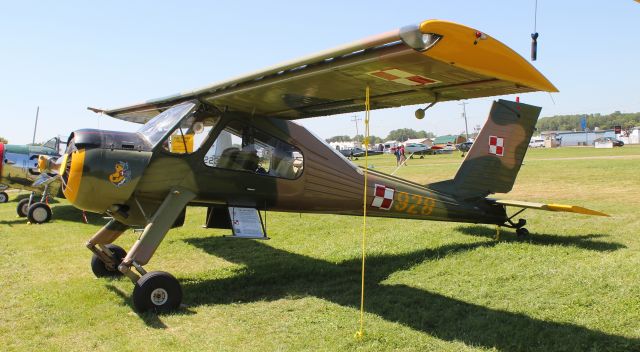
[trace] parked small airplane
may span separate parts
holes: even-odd
[[[517,102],[501,100],[494,103],[486,123],[453,179],[426,185],[417,184],[379,172],[358,167],[303,127],[290,120],[366,110],[366,102],[373,109],[498,95],[539,91],[556,92],[556,88],[527,61],[500,42],[477,30],[445,21],[429,20],[255,73],[186,93],[113,110],[90,109],[116,118],[145,124],[135,133],[83,129],[72,133],[61,163],[62,189],[67,199],[78,208],[114,217],[88,241],[87,246],[94,254],[91,263],[95,276],[127,275],[134,283],[133,304],[138,311],[175,309],[181,304],[182,294],[180,283],[169,273],[144,269],[169,229],[183,223],[186,205],[208,207],[206,227],[236,228],[236,209],[285,211],[363,215],[363,184],[367,178],[366,209],[368,216],[491,224],[515,229],[519,235],[526,235],[525,220],[514,221],[507,213],[506,206],[599,215],[605,214],[579,207],[499,200],[487,197],[493,193],[509,193],[519,170],[541,108]],[[112,243],[132,225],[145,228],[128,253]],[[424,107],[415,116],[424,117]]]
[[[48,170],[42,173],[39,169],[39,156],[47,157],[54,161],[60,156],[59,151],[60,139],[56,137],[51,139],[42,145],[22,145],[0,144],[0,189],[4,190],[10,188],[32,191],[30,197],[19,201],[17,207],[17,214],[21,217],[27,217],[31,223],[41,223],[48,222],[52,216],[52,212],[47,202],[48,197],[58,195],[60,184],[55,178],[57,170]],[[0,203],[8,202],[9,198],[7,193],[3,191],[0,194]],[[40,193],[40,197],[35,196]]]

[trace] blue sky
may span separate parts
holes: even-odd
[[[43,140],[81,128],[135,130],[138,126],[86,111],[87,106],[111,108],[192,89],[406,25],[433,18],[455,21],[489,33],[528,59],[535,1],[457,1],[324,1],[308,3],[301,1],[174,1],[43,2],[25,1],[0,1],[0,134],[14,143],[31,142],[36,107],[40,106],[40,120],[36,140]],[[640,112],[640,34],[640,4],[631,0],[607,1],[562,1],[538,0],[539,57],[534,65],[561,90],[551,98],[546,92],[521,95],[522,102],[543,106],[543,115],[622,111]],[[371,134],[385,136],[391,129],[407,127],[444,134],[461,132],[464,128],[459,102],[437,104],[421,122],[413,117],[414,107],[373,111]],[[351,115],[308,119],[300,122],[324,138],[339,134],[356,134]],[[468,100],[467,111],[470,127],[484,123],[492,99]]]

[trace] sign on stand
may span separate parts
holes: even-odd
[[[268,239],[263,225],[261,216],[257,209],[253,208],[235,207],[228,207],[233,235],[232,237],[262,239]]]

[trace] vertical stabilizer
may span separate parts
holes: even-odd
[[[541,108],[535,106],[503,100],[499,100],[493,103],[488,119],[476,139],[453,180],[436,183],[429,186],[435,189],[450,193],[459,198],[467,199],[484,197],[492,193],[506,193],[511,190],[524,158],[540,112]]]

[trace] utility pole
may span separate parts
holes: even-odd
[[[356,138],[355,142],[357,142],[357,137],[359,133],[358,126],[358,122],[363,120],[356,115],[353,115],[351,121],[355,123],[356,129]],[[355,148],[355,143],[354,146]]]
[[[468,142],[469,138],[468,128],[466,112],[466,107],[467,103],[465,102],[461,102],[463,103],[458,104],[463,106],[463,111],[462,115],[465,121],[465,127],[466,139]]]
[[[32,144],[35,144],[35,140],[37,127],[38,121],[39,111],[39,107],[38,105],[37,109],[35,121],[35,123],[33,135]]]

